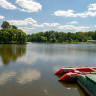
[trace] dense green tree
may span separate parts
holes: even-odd
[[[27,40],[33,42],[45,42],[56,43],[54,42],[61,43],[65,42],[67,43],[76,42],[74,43],[79,42],[87,42],[87,40],[96,40],[96,31],[82,32],[71,33],[71,32],[66,33],[64,32],[59,32],[51,30],[52,31],[41,32],[33,34],[27,35]]]
[[[9,23],[7,21],[3,21],[2,26],[1,24],[1,28],[6,29],[10,28],[11,27]]]
[[[61,37],[59,37],[58,40],[59,43],[62,43],[63,42],[63,38]]]
[[[88,40],[93,40],[92,37],[88,37]]]
[[[96,30],[93,34],[93,40],[96,40]]]
[[[48,42],[50,38],[49,37],[49,32],[47,30],[44,34],[44,37],[47,37]]]
[[[2,25],[1,24],[2,28],[0,31],[0,43],[26,43],[26,33],[21,30],[17,30],[19,29],[14,25],[12,25],[12,27],[7,27],[10,26],[11,26],[7,21],[4,21]]]
[[[79,42],[82,42],[82,38],[80,36],[78,39]]]
[[[56,42],[56,38],[54,33],[53,32],[50,36],[50,43],[55,43]]]
[[[17,31],[17,26],[13,25],[11,25],[11,26],[12,29],[16,29]]]
[[[47,37],[45,37],[41,36],[41,42],[47,42]]]

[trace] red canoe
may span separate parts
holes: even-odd
[[[65,74],[58,80],[61,81],[69,81],[67,82],[71,81],[69,82],[77,81],[77,76],[79,76],[81,74],[85,75],[90,74],[96,74],[96,72],[86,72],[80,73],[82,72],[78,73],[69,73],[71,72]]]
[[[77,80],[77,76],[81,74],[86,74],[84,75],[89,74],[96,74],[96,67],[64,67],[66,68],[61,68],[54,74],[57,74],[64,75],[58,80],[63,81],[72,81],[70,82],[75,81]]]
[[[54,74],[58,74],[62,75],[70,72],[74,73],[87,72],[96,72],[96,67],[64,67],[66,68],[61,68]]]

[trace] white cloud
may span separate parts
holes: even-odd
[[[36,27],[40,27],[49,26],[56,26],[60,24],[58,23],[43,23],[40,25],[36,24],[32,24],[32,26]]]
[[[36,23],[37,21],[31,18],[28,18],[24,20],[30,24]]]
[[[32,0],[16,0],[16,2],[20,7],[17,8],[17,7],[6,0],[0,0],[0,5],[2,8],[9,9],[14,10],[12,9],[17,9],[24,12],[37,12],[42,9],[42,5],[41,4],[36,2]]]
[[[43,29],[43,32],[49,31],[47,29]]]
[[[13,5],[9,2],[8,2],[5,0],[0,0],[0,6],[3,8],[8,9],[12,9],[10,10],[14,9],[17,9],[17,7]]]
[[[65,11],[59,10],[55,12],[54,11],[54,15],[59,16],[72,17],[77,17],[72,13],[75,11],[71,10]]]
[[[24,31],[25,32],[27,32],[35,29],[36,28],[23,27],[25,24],[25,26],[30,25],[33,27],[38,27],[51,26],[56,26],[60,24],[58,23],[43,23],[39,25],[36,20],[35,20],[31,18],[26,18],[28,19],[20,20],[9,20],[7,21],[11,24],[10,25],[22,26],[17,28],[20,29]]]
[[[28,22],[21,20],[9,20],[8,22],[12,25],[17,25],[15,26],[24,25],[28,25]]]
[[[42,24],[40,25],[36,24],[32,24],[32,26],[37,27],[44,27],[44,25]]]
[[[59,10],[54,12],[54,15],[57,16],[71,17],[83,17],[92,16],[92,17],[96,16],[96,3],[92,4],[91,3],[88,7],[88,10],[86,12],[78,13],[74,13],[74,10],[66,10],[68,11],[63,10]]]
[[[38,72],[38,71],[34,69],[35,70],[29,69],[22,71],[17,78],[17,82],[21,84],[25,84],[29,82],[31,82],[35,80],[38,80],[41,76],[40,72]]]
[[[60,10],[55,12],[54,11],[54,15],[58,16],[71,17],[83,17],[92,16],[96,16],[96,12],[88,12],[90,11],[83,13],[79,13],[75,14],[73,10],[64,11]]]
[[[96,12],[90,12],[90,11],[86,13],[86,17],[89,16],[95,17],[96,16]]]
[[[28,19],[20,20],[9,20],[8,22],[12,25],[17,25],[15,26],[24,25],[33,24],[37,22],[37,21],[31,18],[26,18]]]
[[[78,26],[80,27],[74,27],[76,28],[74,30],[78,31],[82,31],[87,29],[91,27],[87,26]]]
[[[91,3],[88,7],[88,10],[95,10],[96,12],[96,3],[92,4]]]
[[[31,18],[26,18],[28,19],[20,20],[9,20],[8,22],[12,25],[21,26],[26,25],[27,27],[28,24],[33,25],[31,24],[36,24],[37,22],[37,21]],[[20,29],[24,31],[25,32],[27,32],[35,29],[36,28],[23,27],[18,27],[18,29]]]
[[[60,24],[58,23],[43,23],[43,25],[50,26],[56,26]]]
[[[0,15],[0,19],[4,19],[5,17]]]
[[[71,21],[73,22],[68,22],[68,24],[78,24],[77,21]]]
[[[82,26],[76,27],[72,25],[65,25],[63,26],[59,26],[58,29],[71,30],[81,31],[89,28],[88,26]]]
[[[18,29],[20,29],[24,31],[25,32],[27,32],[35,29],[35,28],[23,27],[18,27]]]
[[[17,0],[16,2],[19,6],[23,8],[24,9],[20,9],[21,11],[28,12],[37,12],[42,9],[42,5],[41,4],[36,2],[32,0]]]

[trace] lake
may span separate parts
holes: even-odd
[[[13,44],[9,44],[3,45],[5,44],[0,44],[0,96],[88,96],[82,89],[78,84],[74,83],[67,83],[57,81],[61,78],[53,74],[60,68],[62,67],[66,67],[87,66],[96,66],[96,45],[94,44],[54,44],[34,43],[28,43],[27,45]]]

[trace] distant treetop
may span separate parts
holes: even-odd
[[[2,21],[4,22],[2,23],[1,28],[6,29],[10,28],[10,24],[6,21]]]

